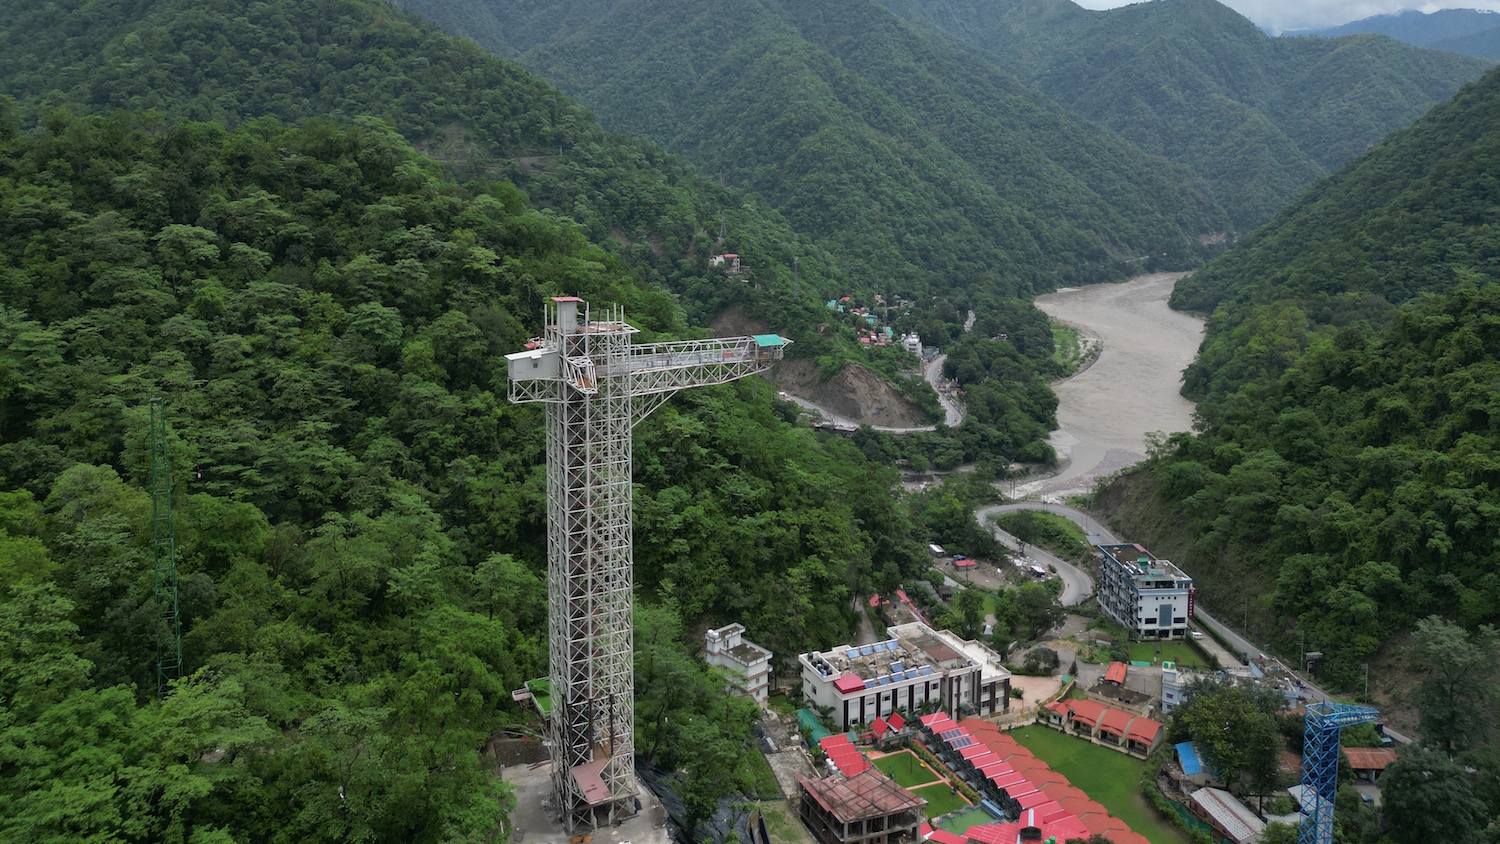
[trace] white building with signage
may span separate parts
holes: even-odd
[[[706,660],[709,665],[724,668],[728,672],[735,687],[764,707],[768,699],[771,651],[742,638],[746,628],[739,624],[731,624],[715,630],[709,630],[706,635]]]
[[[935,631],[918,621],[888,628],[891,639],[873,644],[839,646],[829,651],[805,653],[799,656],[804,698],[810,706],[827,706],[833,711],[833,724],[840,730],[846,730],[898,711],[911,715],[934,707],[957,719],[965,715],[985,715],[1008,710],[1011,675],[1000,656],[979,642],[964,640],[948,631]]]
[[[1102,609],[1115,622],[1134,631],[1139,639],[1174,639],[1187,637],[1189,619],[1193,617],[1195,594],[1192,579],[1169,561],[1157,559],[1139,544],[1099,545],[1101,572],[1098,587],[1098,599]]]

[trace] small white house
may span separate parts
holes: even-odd
[[[731,680],[738,690],[764,707],[768,699],[771,652],[743,638],[744,627],[737,622],[706,633],[706,660],[709,665],[724,668],[731,676]]]

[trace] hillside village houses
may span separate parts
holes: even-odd
[[[1009,710],[1011,675],[1000,656],[979,642],[964,640],[949,631],[936,631],[919,621],[889,627],[890,640],[867,645],[843,645],[826,652],[812,652],[799,655],[804,699],[811,705],[831,708],[833,723],[840,732],[899,710],[912,713],[935,707],[955,718],[965,715],[986,715]]]

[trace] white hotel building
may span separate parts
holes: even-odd
[[[1098,588],[1098,599],[1102,609],[1112,620],[1131,630],[1141,639],[1173,639],[1186,637],[1188,630],[1188,621],[1194,614],[1195,589],[1191,578],[1169,561],[1157,559],[1139,544],[1099,545],[1101,570]]]
[[[833,710],[833,723],[843,731],[899,710],[907,714],[919,713],[930,702],[956,719],[965,714],[985,715],[1008,710],[1011,675],[999,656],[981,643],[964,640],[948,631],[935,631],[918,621],[889,628],[890,640],[867,645],[843,645],[827,651],[799,654],[804,700],[811,706],[827,706]]]

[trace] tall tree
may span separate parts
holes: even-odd
[[[1424,844],[1439,841],[1455,844],[1481,844],[1484,830],[1491,820],[1485,803],[1475,796],[1472,775],[1442,752],[1424,748],[1407,749],[1381,776],[1387,832],[1398,844]]]
[[[1418,622],[1409,662],[1413,671],[1423,675],[1416,692],[1423,741],[1450,754],[1484,744],[1494,730],[1495,705],[1500,701],[1500,634],[1493,627],[1485,626],[1472,633],[1435,615]]]

